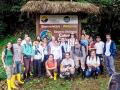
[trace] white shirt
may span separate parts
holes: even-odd
[[[69,44],[65,43],[61,43],[60,46],[62,47],[63,45],[65,52],[70,52],[71,50],[71,46],[70,48]]]
[[[96,50],[96,54],[103,54],[104,46],[104,42],[100,41],[101,42],[96,42],[94,47],[95,47]]]
[[[60,46],[52,46],[51,49],[51,54],[55,55],[54,56],[54,59],[58,60],[56,59],[62,59],[62,51]]]
[[[43,60],[44,58],[43,48],[40,44],[37,49],[39,51],[36,55],[35,52],[36,49],[34,45],[33,47],[34,54],[33,58],[38,60],[39,59]]]
[[[110,50],[111,40],[108,42],[106,42],[106,47],[105,45],[106,49],[105,54],[106,56],[110,56],[111,54]]]
[[[69,60],[65,59],[63,59],[63,61],[61,63],[62,66],[68,65],[72,65],[70,66],[75,67],[74,60],[70,58]]]
[[[91,59],[88,55],[86,64],[93,66],[97,65],[96,64],[100,65],[100,60],[98,56],[96,61],[96,57],[92,58]]]

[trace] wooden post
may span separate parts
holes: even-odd
[[[78,17],[78,39],[81,39],[81,20],[79,14]]]
[[[39,34],[39,30],[40,28],[39,25],[40,17],[37,13],[36,18],[36,36],[40,35]]]

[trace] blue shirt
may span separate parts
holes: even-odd
[[[33,51],[32,46],[31,44],[24,44],[23,47],[23,54],[25,55],[32,56],[33,55]]]
[[[84,39],[80,41],[81,44],[85,46],[88,46],[89,45],[89,41],[85,39]]]

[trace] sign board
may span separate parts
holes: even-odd
[[[77,37],[78,35],[78,16],[76,15],[41,15],[40,18],[40,24],[39,22],[40,26],[40,33],[39,33],[42,38],[46,36],[50,37],[49,38],[53,35],[53,36],[58,37],[58,42],[61,38],[65,38],[67,39],[70,35],[71,34],[76,34]]]

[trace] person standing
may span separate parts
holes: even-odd
[[[26,40],[26,42],[23,46],[23,57],[24,67],[25,69],[23,75],[24,80],[29,80],[30,78],[29,79],[30,76],[31,64],[33,53],[32,44],[30,44],[31,39],[29,38],[31,37],[27,37]]]
[[[21,71],[22,73],[21,69],[23,61],[22,47],[21,44],[22,39],[20,38],[18,38],[17,41],[17,43],[13,44],[13,50],[14,52],[13,59],[15,63],[15,67],[14,70],[15,72],[14,73],[16,74],[17,80],[19,84],[23,84],[25,82],[21,81]]]
[[[43,48],[40,44],[38,40],[35,40],[33,43],[33,67],[34,75],[32,76],[37,77],[35,76],[40,77],[41,75],[41,67],[42,69],[41,65],[42,67],[42,62],[44,58],[43,49]]]
[[[66,52],[70,52],[71,50],[70,51],[70,47],[68,43],[68,42],[65,41],[65,38],[61,38],[60,46],[62,51],[62,59],[65,58],[65,54]]]
[[[76,72],[78,72],[79,75],[80,72],[82,69],[82,77],[84,75],[85,71],[85,60],[86,56],[87,52],[86,54],[86,50],[85,46],[81,45],[78,40],[75,42],[75,45],[73,49],[72,50],[72,56],[74,60],[75,64]],[[80,70],[80,63],[81,65],[81,70]]]
[[[46,37],[44,37],[42,41],[42,46],[43,50],[44,58],[42,62],[42,75],[45,76],[46,70],[45,63],[48,59],[49,53],[48,41]]]
[[[110,76],[115,73],[115,67],[114,62],[114,58],[116,54],[117,49],[116,51],[116,45],[114,41],[112,40],[111,39],[111,35],[110,34],[106,34],[106,40],[107,40],[105,44],[104,51],[105,58],[107,71],[109,75]]]
[[[89,43],[88,39],[86,39],[84,34],[82,34],[81,37],[80,43],[86,47],[87,55],[88,53],[88,47]]]
[[[101,40],[100,36],[97,36],[96,38],[96,42],[94,48],[95,46],[96,51],[96,55],[100,58],[100,65],[101,75],[103,72],[103,56],[104,46],[104,42],[102,41]]]
[[[60,73],[60,64],[62,60],[62,51],[60,46],[59,45],[58,41],[55,41],[54,45],[51,47],[51,52],[49,53],[54,55],[54,58],[57,62],[58,74]]]
[[[8,42],[7,46],[6,47],[3,51],[2,54],[2,59],[1,57],[3,65],[5,69],[7,76],[7,78],[8,90],[12,90],[12,88],[14,89],[18,89],[17,88],[15,85],[15,75],[13,73],[13,67],[15,67],[15,64],[13,59],[13,55],[14,51],[13,53],[13,47],[11,42]]]

